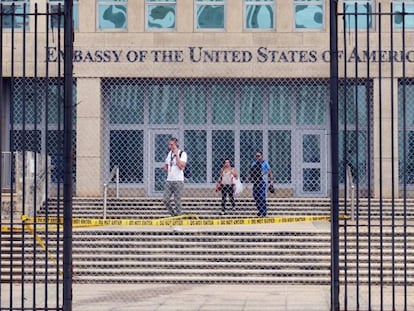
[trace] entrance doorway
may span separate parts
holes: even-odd
[[[297,144],[298,148],[297,159],[297,181],[296,192],[297,196],[306,197],[308,196],[323,197],[327,196],[327,157],[326,130],[301,130],[297,132]]]

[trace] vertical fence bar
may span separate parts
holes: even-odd
[[[72,310],[72,213],[73,171],[73,159],[72,140],[73,118],[73,70],[72,66],[73,52],[73,0],[66,0],[64,8],[64,159],[64,239],[63,268],[64,272],[63,281],[63,310],[68,311]]]
[[[45,217],[45,239],[47,243],[46,254],[49,250],[49,207],[49,198],[48,187],[49,179],[48,169],[49,171],[48,162],[48,150],[49,146],[48,123],[49,114],[48,116],[49,102],[49,61],[48,56],[46,56],[44,85],[45,89],[44,110],[44,145],[43,143],[45,156],[44,160],[45,174]],[[46,36],[45,40],[46,50],[48,54],[49,48],[49,20],[51,17],[49,14],[49,4],[46,4],[46,18],[45,23],[46,27],[45,32]],[[45,274],[45,287],[44,289],[45,301],[47,301],[48,293],[48,264],[48,258],[46,255]],[[57,268],[56,275],[57,278],[56,283],[56,288],[59,289],[59,254],[56,257],[56,264]],[[59,227],[56,232],[57,237],[59,233]],[[59,245],[58,237],[56,240],[56,244]],[[58,299],[56,302],[56,306],[58,306]],[[55,293],[58,294],[59,290]]]
[[[33,155],[34,159],[33,194],[33,215],[35,220],[33,224],[34,235],[33,240],[33,270],[34,288],[36,288],[37,270],[37,263],[36,265],[37,257],[37,245],[35,237],[38,233],[37,232],[37,222],[36,218],[37,214],[37,178],[38,172],[37,159],[38,145],[41,148],[39,145],[37,133],[38,105],[38,74],[37,69],[38,31],[38,8],[37,3],[35,3],[34,16],[34,42],[33,44],[34,48],[33,53],[34,59],[33,63],[34,69],[33,75],[34,101],[34,138]],[[47,310],[47,303],[48,299],[46,298],[44,303]],[[47,256],[45,256],[45,266],[47,267]],[[47,255],[47,247],[48,243],[45,241],[46,248],[45,251]],[[33,298],[35,308],[35,304],[36,298]],[[33,291],[36,293],[36,290]]]
[[[371,106],[370,79],[370,60],[367,61],[366,76],[366,82],[365,86],[366,92],[365,96],[366,100],[365,99],[367,118],[367,160],[367,171],[368,207],[368,234],[367,238],[368,256],[368,302],[369,310],[373,309],[372,308],[371,293],[372,288],[371,287],[371,228],[371,111],[370,104]],[[367,55],[370,55],[370,19],[374,16],[367,11],[366,18],[367,29],[366,33],[367,51]]]
[[[403,1],[402,6],[402,69],[402,94],[403,116],[403,182],[403,230],[404,238],[403,236],[404,254],[404,310],[407,310],[407,256],[407,137],[406,102],[406,82],[407,84],[406,75],[406,36],[405,21],[406,13],[405,8],[405,4]]]
[[[358,80],[358,61],[356,58],[355,63],[355,72],[354,85],[355,121],[355,142],[356,156],[355,162],[356,196],[356,306],[358,311],[360,306],[359,299],[359,251],[360,247],[359,242],[359,204],[360,200],[359,169],[359,116],[358,85],[359,81]],[[354,5],[354,14],[353,14],[355,22],[354,28],[355,36],[354,42],[355,46],[355,51],[358,51],[358,6],[356,2]]]
[[[392,213],[391,218],[391,229],[392,233],[391,240],[391,258],[392,280],[392,286],[391,284],[392,292],[392,310],[395,310],[395,260],[395,243],[394,245],[395,226],[395,166],[394,162],[395,158],[395,154],[394,150],[395,146],[394,133],[395,128],[394,113],[394,58],[391,58],[390,67],[391,65],[390,83],[391,81],[391,95],[390,93],[391,99],[390,101],[391,107],[391,164],[392,191],[391,198],[392,196],[391,209]],[[390,52],[392,56],[394,52],[393,23],[392,17],[390,20]],[[391,12],[393,12],[393,5],[391,2]]]
[[[61,32],[58,27],[57,32],[57,73],[59,83],[58,94],[58,107],[57,111],[58,115],[58,136],[57,143],[59,147],[57,148],[58,152],[57,158],[58,168],[57,195],[57,218],[60,219],[62,215],[61,212],[62,205],[61,204],[61,196],[62,176],[61,176],[63,161],[63,136],[61,133],[62,129],[61,125],[62,121],[62,89],[63,84],[61,78],[62,73],[62,69],[61,44],[62,46]],[[59,277],[60,255],[60,234],[61,224],[59,220],[57,234],[58,232],[57,241],[57,253],[58,263],[56,272],[58,277],[58,284],[59,282]],[[64,22],[64,18],[61,5],[59,2],[58,9],[58,16],[57,14],[58,25]],[[59,302],[60,293],[58,288],[57,293],[57,302]],[[53,34],[53,27],[52,32]]]
[[[343,63],[344,71],[344,81],[343,86],[344,90],[343,92],[344,96],[343,101],[343,114],[344,112],[343,120],[344,124],[343,135],[343,155],[345,183],[344,196],[344,212],[346,216],[348,212],[347,204],[348,204],[347,198],[348,184],[347,180],[348,176],[346,172],[348,164],[348,141],[347,106],[348,102],[347,98],[348,86],[348,80],[347,73],[348,69],[347,64],[347,47],[346,49],[347,44],[346,27],[347,27],[345,15],[342,16],[343,22],[343,41],[344,59]],[[347,227],[348,221],[346,217],[344,220],[344,230],[343,234],[344,248],[343,246],[344,254],[344,309],[347,310],[348,306],[348,264],[347,260],[348,256],[348,250]],[[351,212],[351,220],[355,216],[353,215],[354,211],[352,207]],[[353,204],[354,197],[351,197],[351,204]],[[343,2],[343,13],[345,10],[345,5]],[[350,178],[353,178],[352,173]]]
[[[10,97],[10,146],[9,148],[12,153],[14,150],[14,126],[13,122],[14,114],[14,95],[13,91],[14,87],[14,73],[15,51],[15,36],[14,21],[15,17],[14,12],[14,8],[15,4],[13,2],[12,6],[11,17],[12,22],[11,27],[11,45],[10,53],[11,57],[10,70],[10,87],[9,91]],[[10,309],[14,308],[13,299],[13,273],[12,269],[14,256],[13,243],[10,243],[9,249],[10,251],[10,271],[9,275],[10,279],[9,302]],[[15,207],[14,202],[14,184],[15,183],[11,182],[10,197],[10,227],[13,228],[14,226],[14,222],[13,211]],[[15,157],[12,157],[12,168],[10,171],[10,181],[17,179],[17,175],[13,179],[13,174],[16,170],[15,168],[16,164]],[[14,239],[14,233],[12,229],[10,232],[10,240],[13,241]],[[17,156],[17,153],[14,155]]]
[[[23,3],[23,24],[22,47],[22,77],[23,93],[21,101],[22,109],[22,117],[21,144],[22,164],[21,168],[22,188],[22,215],[26,214],[26,182],[27,184],[26,175],[26,168],[27,155],[26,126],[26,91],[27,87],[26,80],[26,42],[27,38],[26,31],[26,7]],[[21,254],[22,258],[21,261],[22,265],[21,276],[22,281],[21,292],[21,297],[22,309],[24,309],[24,304],[25,300],[22,298],[26,296],[24,292],[25,284],[25,271],[26,267],[24,261],[24,256],[26,247],[25,243],[26,237],[24,225],[22,222],[22,247]],[[35,287],[35,277],[33,277],[33,287],[32,292],[33,298],[32,303],[32,307],[35,308],[35,296],[36,292]],[[33,242],[35,245],[35,240],[33,237]]]
[[[330,72],[330,103],[331,149],[332,177],[332,190],[331,199],[332,203],[331,214],[331,295],[331,310],[334,311],[339,310],[339,190],[338,167],[339,162],[338,157],[338,73],[338,56],[337,23],[337,0],[330,0],[330,49],[331,53]]]
[[[378,84],[379,91],[378,97],[379,105],[379,145],[379,209],[380,217],[379,221],[380,223],[379,227],[380,233],[379,240],[380,238],[380,310],[383,310],[384,306],[384,288],[383,279],[384,263],[383,240],[383,172],[382,168],[383,162],[383,154],[382,150],[383,144],[382,137],[383,133],[382,128],[382,59],[380,56],[379,61],[378,73],[379,85]],[[378,5],[378,46],[379,54],[382,55],[382,17],[381,2]]]

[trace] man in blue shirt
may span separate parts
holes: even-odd
[[[263,155],[262,151],[256,151],[256,160],[251,164],[250,169],[249,175],[247,179],[248,182],[253,181],[253,195],[258,211],[257,215],[260,217],[266,217],[267,213],[266,192],[268,179],[271,185],[273,185],[274,178],[269,163],[263,159]]]

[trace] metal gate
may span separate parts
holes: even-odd
[[[0,252],[1,256],[1,310],[72,310],[72,260],[71,237],[72,225],[71,218],[73,154],[72,147],[73,92],[72,61],[73,36],[72,31],[72,1],[49,3],[41,8],[29,1],[1,1],[0,6],[0,120],[1,125],[0,146],[2,161],[0,168],[1,236]],[[50,49],[59,51],[56,62],[48,62]],[[45,217],[38,217],[40,211]]]
[[[332,259],[331,302],[332,310],[409,310],[412,306],[411,297],[414,283],[413,262],[413,182],[413,123],[414,101],[413,34],[414,18],[413,1],[391,1],[383,6],[375,1],[331,1],[331,76],[332,180]]]

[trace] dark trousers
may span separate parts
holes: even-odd
[[[262,181],[258,183],[254,183],[253,188],[253,195],[258,211],[258,215],[261,216],[266,216],[267,212],[266,193],[266,181]]]
[[[230,201],[233,208],[235,207],[234,194],[233,196],[234,191],[233,189],[233,185],[222,185],[222,191],[221,189],[222,195],[222,202],[221,200],[222,211],[225,211],[226,207],[226,197],[228,196]]]

